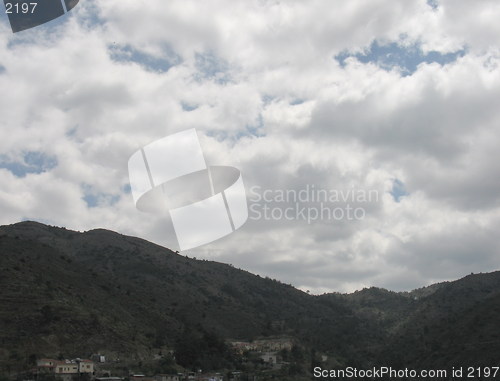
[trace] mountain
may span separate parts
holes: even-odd
[[[400,366],[408,363],[415,364],[420,367],[449,368],[463,365],[481,367],[498,366],[498,360],[500,356],[500,279],[499,272],[484,274],[473,274],[457,281],[442,284],[429,296],[419,299],[408,317],[391,337],[381,357],[391,356],[392,363]],[[391,347],[398,348],[398,354],[394,353]]]
[[[332,337],[341,341],[355,324],[350,310],[339,300],[325,302],[283,283],[254,275],[226,264],[188,258],[143,240],[100,229],[80,233],[33,222],[24,222],[0,228],[0,301],[3,307],[0,312],[0,355],[3,359],[20,360],[34,356],[75,356],[100,352],[107,353],[109,358],[132,359],[146,359],[161,346],[173,347],[187,332],[196,334],[213,333],[223,339],[251,339],[273,335],[294,335],[314,346],[314,338],[307,337],[307,331],[315,328],[318,322],[327,325]]]
[[[189,355],[206,348],[206,366],[229,368],[237,363],[224,348],[224,340],[251,340],[264,337],[290,336],[302,350],[304,367],[317,362],[317,353],[327,354],[325,366],[338,367],[349,365],[365,366],[387,364],[416,367],[487,364],[493,366],[499,355],[498,318],[500,310],[500,272],[470,275],[458,281],[443,283],[408,293],[398,293],[376,288],[365,289],[351,294],[310,295],[278,281],[257,276],[226,264],[189,258],[144,240],[101,229],[81,233],[34,222],[24,222],[0,228],[0,373],[7,373],[39,356],[81,357],[104,352],[108,358],[123,361],[146,361],[163,348],[175,348],[179,363],[185,354],[185,366],[199,359]]]

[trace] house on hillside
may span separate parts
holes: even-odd
[[[258,351],[266,352],[269,351],[279,351],[284,349],[291,350],[293,346],[293,340],[288,337],[278,337],[274,338],[269,338],[265,339],[255,340],[254,343]]]
[[[260,357],[264,362],[270,365],[274,365],[277,364],[277,356],[276,352],[264,352],[266,353],[262,353]]]
[[[93,374],[94,372],[94,362],[90,360],[86,359],[76,359],[75,361],[77,362],[78,366],[78,372],[81,373],[89,373]]]
[[[58,361],[56,364],[55,371],[56,375],[70,374],[70,375],[79,373],[79,367],[77,362],[73,360],[61,360],[63,361]]]
[[[75,376],[82,374],[94,374],[94,363],[90,360],[83,359],[65,360],[60,360],[50,359],[45,358],[37,361],[37,373],[50,373],[54,374],[57,378],[63,381],[72,381]]]
[[[106,361],[106,359],[104,355],[100,354],[93,354],[91,357],[91,358],[94,362],[101,363],[105,363]]]
[[[230,341],[229,344],[233,349],[235,351],[240,354],[241,354],[246,351],[253,351],[257,350],[257,346],[255,344],[245,341]]]
[[[37,367],[54,367],[56,362],[58,361],[58,360],[42,358],[42,359],[37,360]]]
[[[48,373],[54,373],[54,369],[58,360],[52,359],[43,358],[38,360],[37,361],[37,371],[43,373],[43,372]]]
[[[269,338],[256,340],[252,342],[244,341],[229,341],[229,343],[236,352],[241,354],[245,351],[269,352],[274,351],[287,350],[291,350],[293,346],[293,339],[289,337],[276,337],[274,338]]]

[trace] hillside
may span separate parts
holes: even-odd
[[[344,353],[346,331],[352,337],[356,323],[351,311],[340,301],[324,302],[292,287],[270,279],[265,279],[225,264],[188,258],[146,241],[103,230],[95,230],[79,233],[32,222],[26,222],[0,228],[0,266],[2,273],[0,280],[1,322],[0,331],[2,354],[3,358],[24,357],[34,354],[77,356],[82,353],[107,352],[118,358],[147,358],[153,349],[165,345],[172,347],[184,331],[213,332],[221,338],[251,339],[261,336],[289,334],[300,337],[309,345],[316,345],[316,338],[307,334],[312,328],[323,326]]]
[[[292,336],[305,351],[312,350],[328,354],[330,367],[356,363],[360,366],[387,363],[420,366],[446,364],[468,361],[485,363],[499,357],[498,316],[500,309],[500,273],[470,275],[458,281],[444,283],[410,293],[398,293],[376,288],[366,289],[349,295],[335,294],[313,296],[274,280],[262,278],[226,264],[188,258],[144,240],[100,229],[82,233],[32,222],[23,222],[0,228],[0,371],[26,363],[30,358],[44,356],[88,356],[94,353],[106,353],[110,359],[144,360],[150,358],[162,348],[174,348],[176,343],[189,341],[185,337],[210,334],[221,340],[232,339],[249,340],[269,336]]]

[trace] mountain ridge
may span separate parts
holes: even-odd
[[[481,337],[496,337],[493,311],[500,310],[500,272],[469,275],[457,281],[446,282],[407,292],[395,292],[373,287],[348,294],[331,293],[320,295],[310,295],[289,285],[214,261],[192,259],[150,242],[103,229],[78,232],[33,222],[23,222],[0,227],[0,300],[4,308],[0,310],[0,364],[19,364],[34,356],[81,356],[104,352],[112,359],[147,360],[163,348],[175,348],[182,342],[211,335],[222,340],[252,340],[264,337],[291,336],[304,351],[327,354],[330,366],[354,364],[366,366],[382,363],[422,366],[450,364],[464,358],[457,351],[451,358],[444,352],[450,348],[480,344]],[[487,361],[500,352],[495,343],[467,358],[476,363]],[[442,359],[429,353],[443,353]]]
[[[64,227],[53,226],[31,220],[28,220],[7,225],[0,225],[0,236],[2,236],[3,229],[17,228],[20,227],[24,230],[25,227],[30,227],[39,229],[43,229],[55,231],[59,230],[67,233],[76,235],[81,234],[101,234],[112,235],[116,237],[145,243],[149,245],[153,245],[163,250],[185,257],[178,252],[172,250],[167,247],[151,242],[139,237],[126,235],[104,228],[95,228],[84,231],[71,230]],[[350,292],[343,292],[333,291],[320,294],[311,294],[317,296],[332,294],[339,295],[350,295],[365,292],[365,290],[374,289],[383,290],[394,293],[411,297],[425,295],[429,295],[450,282],[454,282],[475,274],[467,274],[461,278],[451,281],[444,281],[420,287],[407,291],[395,291],[381,287],[375,286],[364,287],[363,289]],[[202,261],[207,261],[219,263],[226,265],[232,266],[231,264],[215,261],[202,259]],[[260,275],[251,273],[254,275],[260,277]],[[196,258],[189,258],[196,261]],[[297,288],[298,291],[305,292]],[[11,230],[11,232],[15,232],[15,230]],[[246,270],[239,269],[239,270],[246,271]]]

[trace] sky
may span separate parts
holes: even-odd
[[[494,271],[500,267],[500,106],[500,3],[495,0],[476,2],[461,0],[286,1],[82,0],[71,12],[45,25],[13,34],[3,11],[0,20],[0,86],[4,94],[0,107],[0,225],[32,220],[82,231],[105,228],[146,239],[176,250],[178,246],[168,213],[149,214],[137,210],[131,195],[127,165],[129,157],[143,146],[176,132],[196,128],[207,164],[232,166],[240,169],[247,193],[249,219],[240,229],[224,238],[180,254],[226,263],[312,292],[350,292],[374,285],[401,292],[478,272]]]

